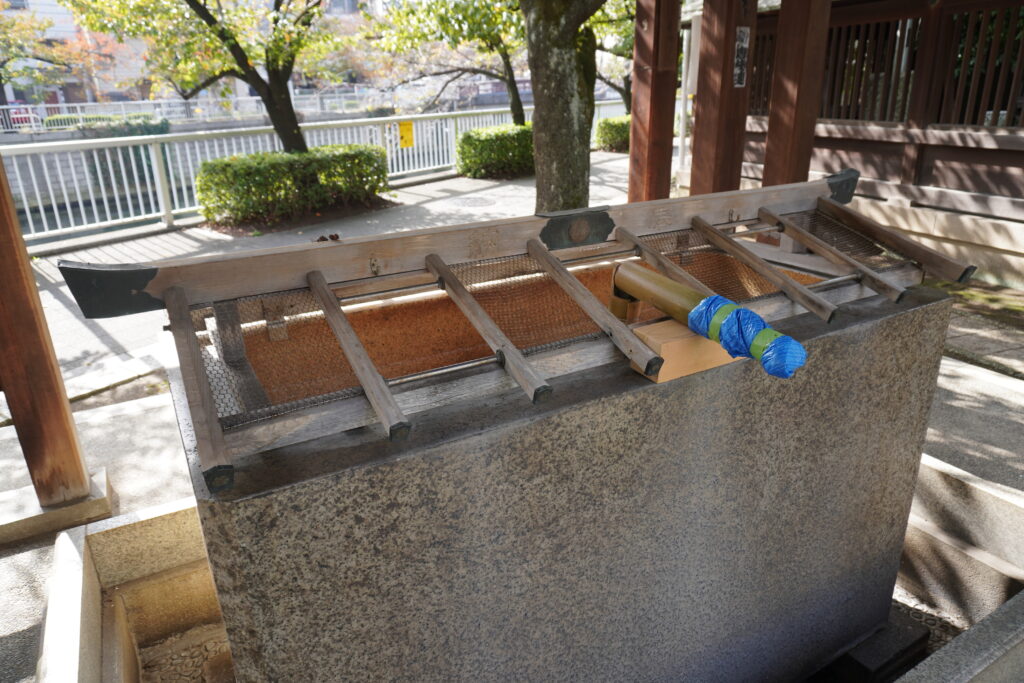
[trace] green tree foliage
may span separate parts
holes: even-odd
[[[469,48],[497,64],[432,64],[421,69],[413,78],[432,76],[449,76],[435,101],[449,84],[468,74],[482,74],[501,80],[508,90],[513,121],[517,125],[525,124],[525,115],[516,82],[513,63],[516,53],[522,50],[524,43],[523,17],[518,10],[518,3],[508,0],[481,1],[477,0],[405,0],[390,8],[385,17],[371,22],[367,35],[373,37],[382,49],[401,54],[416,53],[425,44],[441,44],[453,51]]]
[[[40,18],[28,11],[7,12],[9,5],[5,0],[0,0],[0,63],[0,106],[8,104],[4,88],[5,84],[16,82],[26,85],[43,85],[59,83],[66,69],[57,44],[45,38],[45,33],[52,25],[52,21]]]
[[[598,70],[597,78],[617,92],[622,99],[628,114],[631,107],[632,65],[635,30],[635,0],[607,0],[588,22],[588,26],[594,31],[597,42],[597,50],[604,53],[608,56]]]
[[[263,101],[272,124],[286,152],[307,151],[290,96],[288,80],[304,61],[313,67],[332,46],[335,36],[325,29],[322,19],[324,0],[137,0],[61,0],[88,29],[115,35],[122,41],[132,38],[146,39],[148,46],[147,69],[187,99],[227,78],[234,77],[247,83]]]

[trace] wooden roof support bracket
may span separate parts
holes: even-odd
[[[654,267],[665,276],[698,291],[706,297],[715,295],[714,291],[659,251],[644,242],[632,232],[621,226],[616,228],[615,235],[619,241],[623,241],[634,248],[643,261]]]
[[[795,224],[792,220],[777,214],[766,208],[762,207],[758,212],[759,219],[772,225],[781,225],[785,234],[836,265],[850,267],[860,275],[862,282],[876,292],[885,296],[894,302],[898,302],[906,292],[904,288],[889,281],[876,272],[810,233]]]
[[[547,398],[551,393],[551,387],[533,368],[515,345],[503,332],[439,255],[431,253],[425,259],[427,269],[436,277],[443,288],[495,354],[508,373],[523,389],[534,404]]]
[[[232,488],[235,468],[226,454],[223,432],[220,425],[215,402],[205,370],[199,343],[194,332],[194,328],[185,293],[181,287],[176,286],[167,289],[163,295],[179,360],[182,379],[196,440],[196,449],[202,472],[208,488],[212,493]]]
[[[386,382],[373,363],[358,336],[342,310],[336,296],[330,288],[323,274],[319,271],[312,271],[307,274],[307,281],[310,289],[322,308],[325,318],[362,387],[366,397],[388,433],[389,439],[393,441],[403,440],[408,436],[411,426],[398,405]]]
[[[826,215],[838,221],[848,228],[905,256],[918,262],[924,270],[939,278],[962,283],[970,279],[976,269],[975,266],[959,262],[904,236],[898,232],[875,221],[852,209],[829,198],[819,197],[817,201],[817,209]]]
[[[608,335],[619,349],[647,375],[654,375],[659,371],[664,361],[640,340],[628,326],[616,317],[583,285],[564,266],[538,239],[534,238],[527,241],[527,251],[553,279],[594,322],[603,331]]]
[[[695,216],[690,223],[694,229],[712,244],[748,266],[760,275],[779,287],[789,298],[829,323],[836,312],[836,306],[793,279],[755,254],[730,236],[721,232],[700,216]]]

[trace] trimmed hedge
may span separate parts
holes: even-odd
[[[466,131],[459,136],[457,147],[457,173],[472,178],[513,178],[534,173],[533,142],[532,128],[529,123],[523,126],[508,124]]]
[[[42,121],[45,129],[55,129],[80,127],[91,127],[110,124],[123,123],[140,123],[153,121],[153,115],[149,113],[136,112],[125,115],[105,114],[86,114],[82,115],[72,114],[64,114],[48,116]]]
[[[630,115],[601,119],[597,121],[595,137],[596,146],[601,150],[615,152],[625,152],[629,151]]]
[[[197,175],[195,187],[202,214],[209,220],[230,224],[257,222],[268,223],[305,214],[320,209],[357,202],[366,203],[388,189],[386,151],[379,146],[353,144],[316,147],[305,153],[270,152],[228,157],[204,162]]]

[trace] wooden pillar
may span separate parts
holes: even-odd
[[[697,90],[695,95],[691,184],[690,195],[732,190],[739,188],[750,90],[750,55],[754,44],[757,6],[756,0],[704,0]]]
[[[628,193],[628,202],[643,201],[669,197],[671,183],[671,172],[680,33],[680,0],[637,0],[636,11],[630,137],[630,163]]]
[[[831,3],[818,0],[783,0],[779,16],[769,111],[769,123],[766,141],[763,186],[807,181],[814,140],[814,130],[821,103]]]
[[[40,505],[49,506],[84,498],[89,494],[90,483],[83,460],[63,381],[49,334],[27,251],[20,229],[5,171],[0,158],[0,373],[7,402]]]

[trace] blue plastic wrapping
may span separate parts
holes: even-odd
[[[696,333],[719,342],[732,357],[758,358],[767,373],[782,378],[790,378],[806,361],[806,352],[800,343],[790,337],[774,332],[761,317],[752,311],[742,308],[724,297],[713,295],[702,300],[688,315],[688,326]],[[714,322],[721,310],[724,317],[716,331]]]

